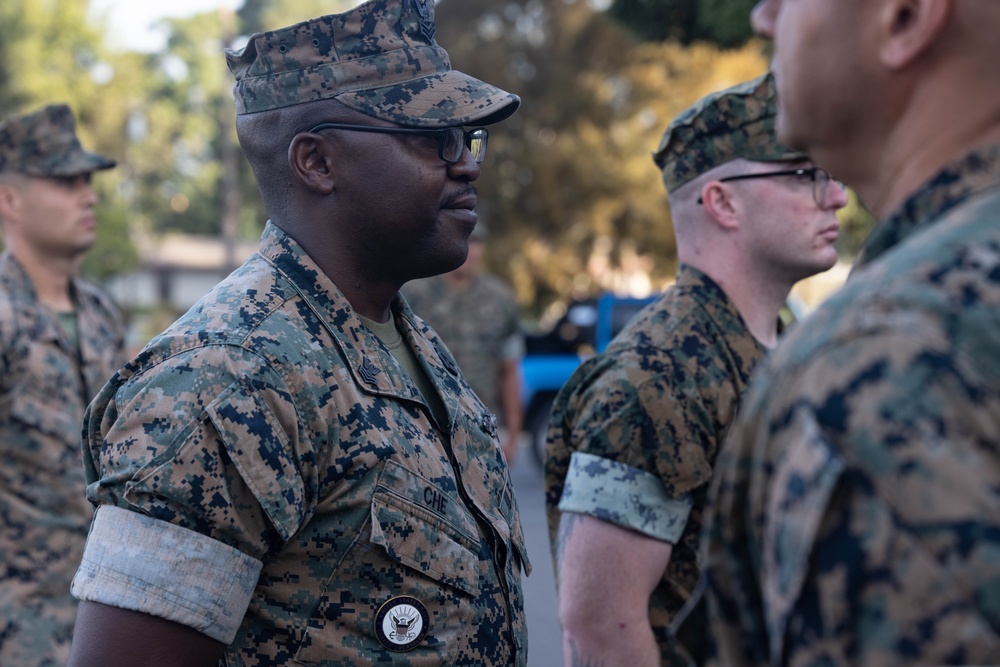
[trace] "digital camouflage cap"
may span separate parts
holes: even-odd
[[[76,136],[74,116],[66,104],[52,104],[30,114],[10,116],[0,124],[0,172],[15,173],[38,177],[54,177],[73,176],[114,167],[115,161],[104,156],[84,150]]]
[[[513,114],[520,103],[519,97],[451,68],[448,53],[435,42],[434,0],[371,0],[350,11],[317,18],[277,30],[255,34],[241,51],[226,50],[228,64],[236,79],[234,94],[237,113],[243,115],[331,98],[365,114],[400,125],[426,127],[495,123]]]
[[[755,161],[790,161],[807,159],[807,155],[792,149],[780,142],[776,136],[775,121],[777,110],[776,95],[772,74],[767,74],[758,78],[706,96],[677,116],[666,129],[653,159],[662,172],[667,191],[671,192],[700,175],[731,160],[739,158]]]

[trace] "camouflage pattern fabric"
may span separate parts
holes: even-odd
[[[554,405],[546,450],[545,497],[551,548],[558,572],[557,536],[566,479],[573,453],[585,453],[606,461],[605,468],[629,468],[633,474],[605,475],[599,499],[622,495],[652,498],[647,486],[632,486],[653,475],[658,482],[658,493],[676,505],[685,504],[690,512],[682,526],[670,526],[671,517],[653,517],[649,506],[615,514],[595,506],[590,515],[662,539],[679,529],[670,563],[650,601],[650,621],[660,646],[663,665],[682,665],[687,660],[671,639],[668,627],[694,590],[699,577],[697,551],[704,497],[718,450],[739,405],[753,367],[763,358],[766,349],[752,336],[735,307],[718,285],[698,270],[682,264],[676,284],[659,300],[645,309],[616,338],[605,352],[583,363],[560,393]]]
[[[653,157],[654,161],[661,170],[667,191],[671,192],[700,175],[736,158],[762,162],[808,160],[807,155],[787,147],[778,140],[775,128],[777,109],[773,75],[767,74],[754,80],[706,96],[676,117],[667,128]]]
[[[257,253],[115,375],[91,406],[85,426],[89,497],[101,506],[73,591],[79,598],[120,605],[134,599],[138,610],[186,623],[229,644],[224,661],[228,666],[317,665],[525,665],[527,647],[520,576],[529,566],[509,475],[486,407],[474,395],[439,338],[397,297],[392,316],[446,405],[449,422],[439,432],[417,388],[381,341],[363,325],[343,295],[291,238],[269,222]],[[142,518],[133,524],[169,524],[169,542],[231,557],[235,567],[202,568],[198,577],[188,577],[191,561],[169,549],[146,551],[142,541],[98,529],[106,510]],[[396,652],[379,643],[375,618],[386,602],[403,597],[417,600],[427,609],[426,636],[416,645]],[[206,597],[204,591],[237,589],[248,583],[253,595],[235,610]],[[224,627],[231,612],[237,616],[232,638]],[[139,553],[147,569],[133,567],[132,553]],[[247,560],[260,564],[259,579]]]
[[[513,347],[516,358],[523,356],[523,338],[519,322],[519,308],[513,293],[506,283],[494,276],[479,273],[467,287],[455,288],[439,276],[411,282],[402,291],[413,310],[431,325],[449,348],[474,391],[494,413],[501,414],[498,387],[499,368],[502,361],[510,356]]]
[[[83,281],[75,281],[80,351],[68,338],[54,313],[38,303],[31,281],[13,255],[0,254],[0,457],[4,462],[0,469],[0,664],[25,667],[66,665],[77,604],[70,594],[70,582],[82,555],[93,510],[85,498],[86,485],[80,458],[82,420],[87,403],[124,362],[122,322],[107,296]]]
[[[755,379],[720,461],[711,494],[716,510],[705,522],[705,556],[713,627],[720,665],[887,665],[996,664],[1000,651],[1000,224],[1000,145],[973,152],[941,172],[877,227],[847,285],[787,337]]]
[[[514,113],[521,102],[517,96],[451,68],[448,53],[435,42],[434,0],[371,0],[350,11],[317,18],[288,27],[253,35],[242,51],[226,51],[229,67],[236,79],[234,94],[237,114],[249,114],[313,101],[333,98],[362,113],[401,125],[428,127],[497,123]]]
[[[36,177],[56,177],[73,176],[114,167],[116,163],[107,157],[83,150],[76,135],[74,118],[69,106],[62,104],[48,105],[33,113],[9,117],[0,124],[0,172],[13,172]]]

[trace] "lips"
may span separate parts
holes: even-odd
[[[466,210],[475,211],[478,201],[476,192],[466,192],[448,199],[442,208],[447,209]]]
[[[836,241],[839,237],[839,225],[835,225],[827,228],[823,230],[819,233],[819,236],[827,240],[832,241]]]

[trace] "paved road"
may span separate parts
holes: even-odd
[[[533,567],[533,574],[523,581],[529,638],[528,667],[562,667],[561,632],[557,614],[558,610],[548,540],[544,506],[542,474],[530,450],[523,445],[510,472],[517,496],[529,558]]]

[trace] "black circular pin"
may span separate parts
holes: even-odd
[[[379,609],[374,622],[376,635],[380,643],[389,650],[397,652],[409,651],[417,647],[427,634],[429,627],[429,616],[425,605],[417,599],[409,596],[399,596],[386,601]]]

